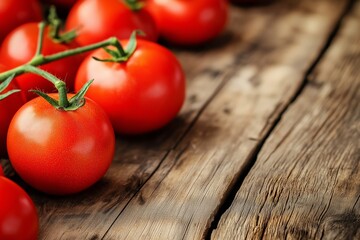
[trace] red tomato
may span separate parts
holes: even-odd
[[[1,164],[0,166],[0,177],[3,176],[4,176],[4,174]]]
[[[74,111],[66,111],[58,110],[52,106],[42,98],[38,97],[28,102],[17,112],[12,121],[9,128],[7,142],[9,158],[16,172],[30,185],[39,190],[50,194],[63,195],[79,192],[87,188],[99,180],[106,172],[110,165],[114,155],[115,139],[113,129],[109,120],[104,111],[94,102],[90,99],[86,99],[85,105]],[[49,95],[57,98],[56,94]]]
[[[6,145],[6,140],[8,128],[12,118],[15,114],[18,109],[25,103],[24,99],[21,93],[15,93],[2,100],[0,100],[0,157],[5,157],[7,156]],[[18,89],[18,88],[14,82],[13,80],[3,93],[14,89]],[[0,72],[4,72],[2,71],[6,69],[4,67],[0,65]]]
[[[184,101],[185,91],[185,78],[181,66],[175,57],[170,51],[155,43],[140,40],[134,53],[127,62],[120,63],[102,62],[97,61],[88,56],[80,66],[75,82],[75,89],[80,89],[83,84],[89,79],[95,79],[86,95],[99,103],[107,113],[111,120],[115,131],[119,133],[132,134],[137,134],[152,131],[161,128],[175,117],[179,111]],[[98,49],[92,55],[102,59],[109,58],[109,54],[102,49]],[[128,41],[123,41],[121,44],[126,45]]]
[[[146,9],[152,14],[156,21],[161,36],[172,43],[180,45],[196,45],[212,39],[218,35],[224,28],[227,22],[228,10],[228,5],[227,0],[170,0],[166,1],[154,0],[146,0]]]
[[[17,28],[8,35],[4,41],[0,53],[0,59],[4,65],[10,68],[13,68],[26,63],[32,59],[36,53],[38,33],[39,32],[38,23],[27,23]],[[40,68],[45,70],[65,81],[70,91],[73,89],[73,85],[77,70],[83,58],[82,55],[77,55],[43,65]],[[55,90],[53,84],[38,75],[32,74],[24,74],[17,77],[16,81],[20,88],[26,92],[28,100],[38,96],[33,93],[28,92],[28,90],[35,89],[39,89],[48,92],[54,92]],[[52,54],[75,47],[74,44],[62,44],[54,42],[50,37],[48,33],[49,28],[47,28],[44,35],[43,54],[46,55]]]
[[[36,21],[41,21],[42,15],[40,5],[37,0],[1,0],[0,3],[0,43],[10,31],[19,26],[27,22]]]
[[[39,227],[39,222],[37,214],[36,209],[33,202],[24,190],[22,189],[16,184],[10,180],[0,175],[0,240],[36,240],[38,235]]]
[[[131,33],[135,30],[142,30],[146,35],[142,38],[152,41],[157,41],[158,35],[156,25],[153,19],[147,11],[143,9],[137,11],[133,11],[121,0],[79,0],[71,10],[68,16],[66,27],[68,30],[79,29],[79,35],[76,40],[81,45],[86,45],[107,39],[108,38],[114,36],[120,39],[126,39],[130,37]]]

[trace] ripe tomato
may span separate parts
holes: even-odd
[[[0,100],[0,157],[6,157],[7,153],[6,148],[6,140],[8,128],[11,121],[11,120],[18,109],[23,105],[25,101],[21,93],[15,93],[2,100]],[[14,82],[13,80],[3,93],[7,93],[6,92],[14,89],[18,89],[18,88]],[[1,65],[0,66],[0,72],[1,72],[6,69]]]
[[[0,239],[5,240],[36,240],[38,235],[39,227],[39,222],[37,214],[36,209],[33,202],[26,192],[16,184],[3,176],[0,176]]]
[[[10,68],[13,68],[26,63],[32,59],[36,53],[38,33],[39,33],[38,23],[28,23],[21,26],[12,31],[6,38],[3,43],[0,52],[0,59],[3,64]],[[40,68],[45,70],[55,75],[66,82],[70,92],[73,88],[73,85],[77,70],[83,58],[82,55],[77,55],[43,65]],[[53,84],[38,75],[32,74],[24,74],[15,78],[19,87],[26,93],[28,100],[38,96],[33,93],[28,92],[28,90],[35,89],[39,89],[48,92],[54,92],[55,90]],[[45,29],[43,49],[42,53],[45,55],[53,54],[62,51],[75,47],[74,44],[63,44],[54,42],[50,37],[48,33],[50,28]]]
[[[156,41],[158,37],[158,34],[155,22],[148,12],[144,9],[136,11],[131,10],[124,2],[123,0],[79,0],[71,10],[68,16],[66,27],[68,30],[77,29],[79,34],[76,40],[80,45],[85,45],[101,41],[113,36],[117,37],[119,39],[126,39],[130,37],[131,33],[135,30],[142,30],[146,35],[142,38],[152,41]]]
[[[10,31],[19,26],[27,22],[36,21],[41,21],[42,17],[41,9],[40,5],[37,0],[1,0],[0,3],[0,43]]]
[[[180,45],[196,45],[212,39],[218,35],[224,28],[227,22],[228,10],[228,5],[227,0],[177,0],[159,1],[161,0],[145,0],[146,4],[145,7],[154,17],[161,36],[165,38],[168,41]]]
[[[4,176],[4,174],[1,164],[0,166],[0,177],[3,176]]]
[[[89,55],[80,66],[75,82],[75,89],[79,89],[88,79],[95,79],[87,92],[87,96],[100,104],[107,113],[111,120],[115,131],[119,133],[132,134],[139,134],[155,130],[161,128],[175,117],[179,111],[184,101],[185,91],[185,78],[181,66],[173,54],[168,50],[158,44],[142,40],[139,40],[135,51],[128,61],[120,63],[106,62],[100,62],[95,60]],[[109,58],[109,54],[102,49],[98,49],[92,55],[98,58],[103,59]],[[122,45],[126,45],[128,41],[122,41]]]
[[[62,195],[75,193],[84,190],[99,180],[106,172],[110,165],[114,155],[115,139],[113,129],[109,120],[105,113],[95,102],[90,99],[86,99],[85,105],[74,111],[68,111],[58,110],[51,105],[42,98],[38,97],[25,104],[15,115],[9,126],[7,142],[9,158],[15,170],[28,184],[41,191],[51,194]],[[50,96],[57,98],[57,94],[51,94]]]

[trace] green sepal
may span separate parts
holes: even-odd
[[[65,43],[67,44],[72,42],[77,36],[77,31],[75,30],[71,30],[69,31],[64,33],[60,35],[60,42],[58,43]]]
[[[15,74],[11,74],[13,75],[9,76],[6,80],[1,83],[0,84],[0,93],[4,91],[9,85],[15,76]],[[0,94],[0,101],[13,94],[14,93],[22,91],[19,89],[15,89],[13,90],[12,90],[2,94]]]
[[[137,46],[137,41],[136,36],[138,35],[142,35],[145,33],[139,30],[134,30],[131,35],[128,43],[125,50],[126,53],[128,58],[130,58],[135,51]]]
[[[131,56],[133,55],[136,50],[137,45],[137,41],[136,36],[139,35],[144,35],[143,31],[138,30],[134,30],[136,31],[133,31],[130,37],[127,45],[125,49],[126,50],[124,50],[119,42],[115,42],[117,43],[112,45],[116,48],[115,49],[103,48],[111,57],[111,58],[104,59],[100,59],[96,57],[93,56],[92,58],[97,61],[104,62],[117,62],[119,63],[128,61]]]
[[[107,59],[100,59],[96,57],[92,56],[93,59],[100,62],[118,62],[118,59],[111,58]]]
[[[106,47],[104,48],[103,48],[107,53],[115,58],[120,58],[121,56],[119,52],[120,51],[116,51]]]
[[[78,92],[69,100],[70,106],[76,107],[77,108],[72,110],[75,110],[79,108],[85,104],[85,95],[93,81],[95,80],[93,79],[84,84],[84,85],[80,90],[79,92]]]
[[[62,109],[59,105],[59,104],[58,100],[55,99],[51,97],[47,94],[41,91],[37,90],[30,90],[28,91],[33,92],[35,93],[46,100],[49,103],[53,106],[58,109]]]
[[[61,34],[60,31],[61,30],[63,25],[62,21],[58,16],[56,11],[56,7],[52,5],[49,10],[48,21],[50,28],[49,34],[52,40],[57,43],[69,43],[73,41],[77,36],[76,30],[71,30],[67,32]]]
[[[79,92],[74,95],[69,101],[69,106],[65,107],[60,106],[59,101],[51,97],[47,94],[41,91],[37,90],[30,90],[30,91],[35,93],[46,100],[46,101],[54,107],[59,110],[68,111],[74,111],[82,107],[85,103],[85,99],[84,97],[89,88],[91,84],[94,80],[90,80],[81,88]]]
[[[123,1],[125,4],[126,5],[133,11],[139,11],[144,7],[144,3],[142,2],[137,1],[139,0],[123,0]]]

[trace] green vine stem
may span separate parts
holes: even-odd
[[[35,56],[37,56],[41,55],[43,46],[43,40],[42,40],[44,36],[44,33],[46,25],[44,22],[40,22],[42,23],[39,23],[39,34],[38,38],[37,47],[36,51]]]
[[[42,25],[44,23],[40,23],[39,28],[40,26],[38,46],[36,54],[32,60],[25,64],[4,72],[0,73],[0,82],[5,81],[10,76],[14,75],[15,77],[26,72],[26,69],[29,65],[34,67],[38,66],[58,60],[64,58],[83,53],[88,52],[100,48],[109,46],[113,46],[118,47],[119,43],[116,37],[112,37],[106,40],[93,44],[82,47],[76,48],[53,54],[45,56],[41,53],[42,45],[42,40],[41,36],[43,36],[44,32]]]
[[[63,26],[63,22],[62,21],[58,16],[56,10],[56,6],[52,5],[49,10],[49,14],[47,20],[49,24],[49,36],[52,40],[53,41],[57,43],[65,44],[69,43],[73,41],[77,35],[76,30],[72,30],[65,32],[61,32]]]
[[[32,90],[51,104],[51,105],[60,110],[68,111],[72,111],[76,110],[85,104],[84,96],[93,80],[87,82],[69,101],[67,94],[66,83],[55,76],[54,75],[39,68],[37,66],[52,62],[60,59],[94,50],[100,48],[111,51],[105,47],[112,46],[117,49],[119,57],[128,58],[134,51],[134,46],[136,46],[136,33],[133,34],[130,46],[128,46],[126,50],[123,49],[119,41],[114,36],[108,39],[97,43],[82,47],[72,49],[46,56],[42,55],[43,40],[46,24],[42,22],[43,23],[39,23],[39,31],[37,47],[35,55],[29,62],[25,64],[4,72],[0,73],[0,85],[1,91],[6,88],[6,87],[14,77],[24,73],[32,73],[41,76],[54,84],[54,85],[58,91],[59,96],[59,100],[55,99],[43,92],[35,90]],[[18,90],[13,90],[13,91],[0,95],[1,99]]]
[[[53,83],[58,91],[59,100],[54,99],[49,95],[43,92],[36,90],[31,90],[51,104],[54,107],[60,110],[67,111],[74,111],[81,107],[86,103],[84,98],[85,94],[88,90],[93,80],[88,81],[69,101],[66,87],[66,83],[58,78],[52,74],[41,69],[30,65],[26,65],[23,70],[27,73],[31,73],[39,75]]]
[[[69,102],[67,97],[67,93],[66,86],[65,82],[59,79],[55,76],[54,75],[39,68],[29,65],[25,65],[24,67],[24,71],[28,73],[33,73],[38,75],[48,80],[53,83],[57,90],[58,90],[59,96],[58,108],[66,109],[69,105]]]

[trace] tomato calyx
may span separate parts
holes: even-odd
[[[4,81],[0,83],[0,101],[13,94],[14,93],[21,91],[20,89],[14,89],[5,93],[1,94],[9,85],[15,76],[15,74],[13,74],[10,76]]]
[[[137,1],[139,0],[123,0],[123,1],[127,7],[129,7],[132,11],[137,12],[135,11],[139,11],[144,7],[144,3],[142,2]]]
[[[36,74],[43,77],[47,80],[53,83],[59,94],[59,100],[54,99],[47,94],[41,91],[37,90],[30,90],[37,94],[58,110],[70,111],[74,111],[82,107],[85,103],[85,99],[84,97],[90,86],[93,80],[88,81],[80,90],[78,93],[77,93],[69,100],[67,96],[66,83],[50,73],[38,68],[28,65],[24,67],[25,72]]]
[[[128,43],[125,49],[122,46],[117,40],[113,46],[115,47],[111,48],[106,47],[102,48],[112,57],[105,59],[100,59],[96,57],[91,57],[97,61],[106,62],[126,62],[132,56],[136,49],[137,45],[136,35],[139,34],[144,34],[140,31],[133,31],[131,35]]]
[[[71,42],[75,39],[77,35],[76,30],[71,30],[67,32],[61,33],[62,28],[63,24],[62,20],[58,17],[55,6],[51,6],[49,10],[49,14],[47,20],[50,29],[49,34],[50,37],[54,42],[59,43],[66,43],[66,44]]]

